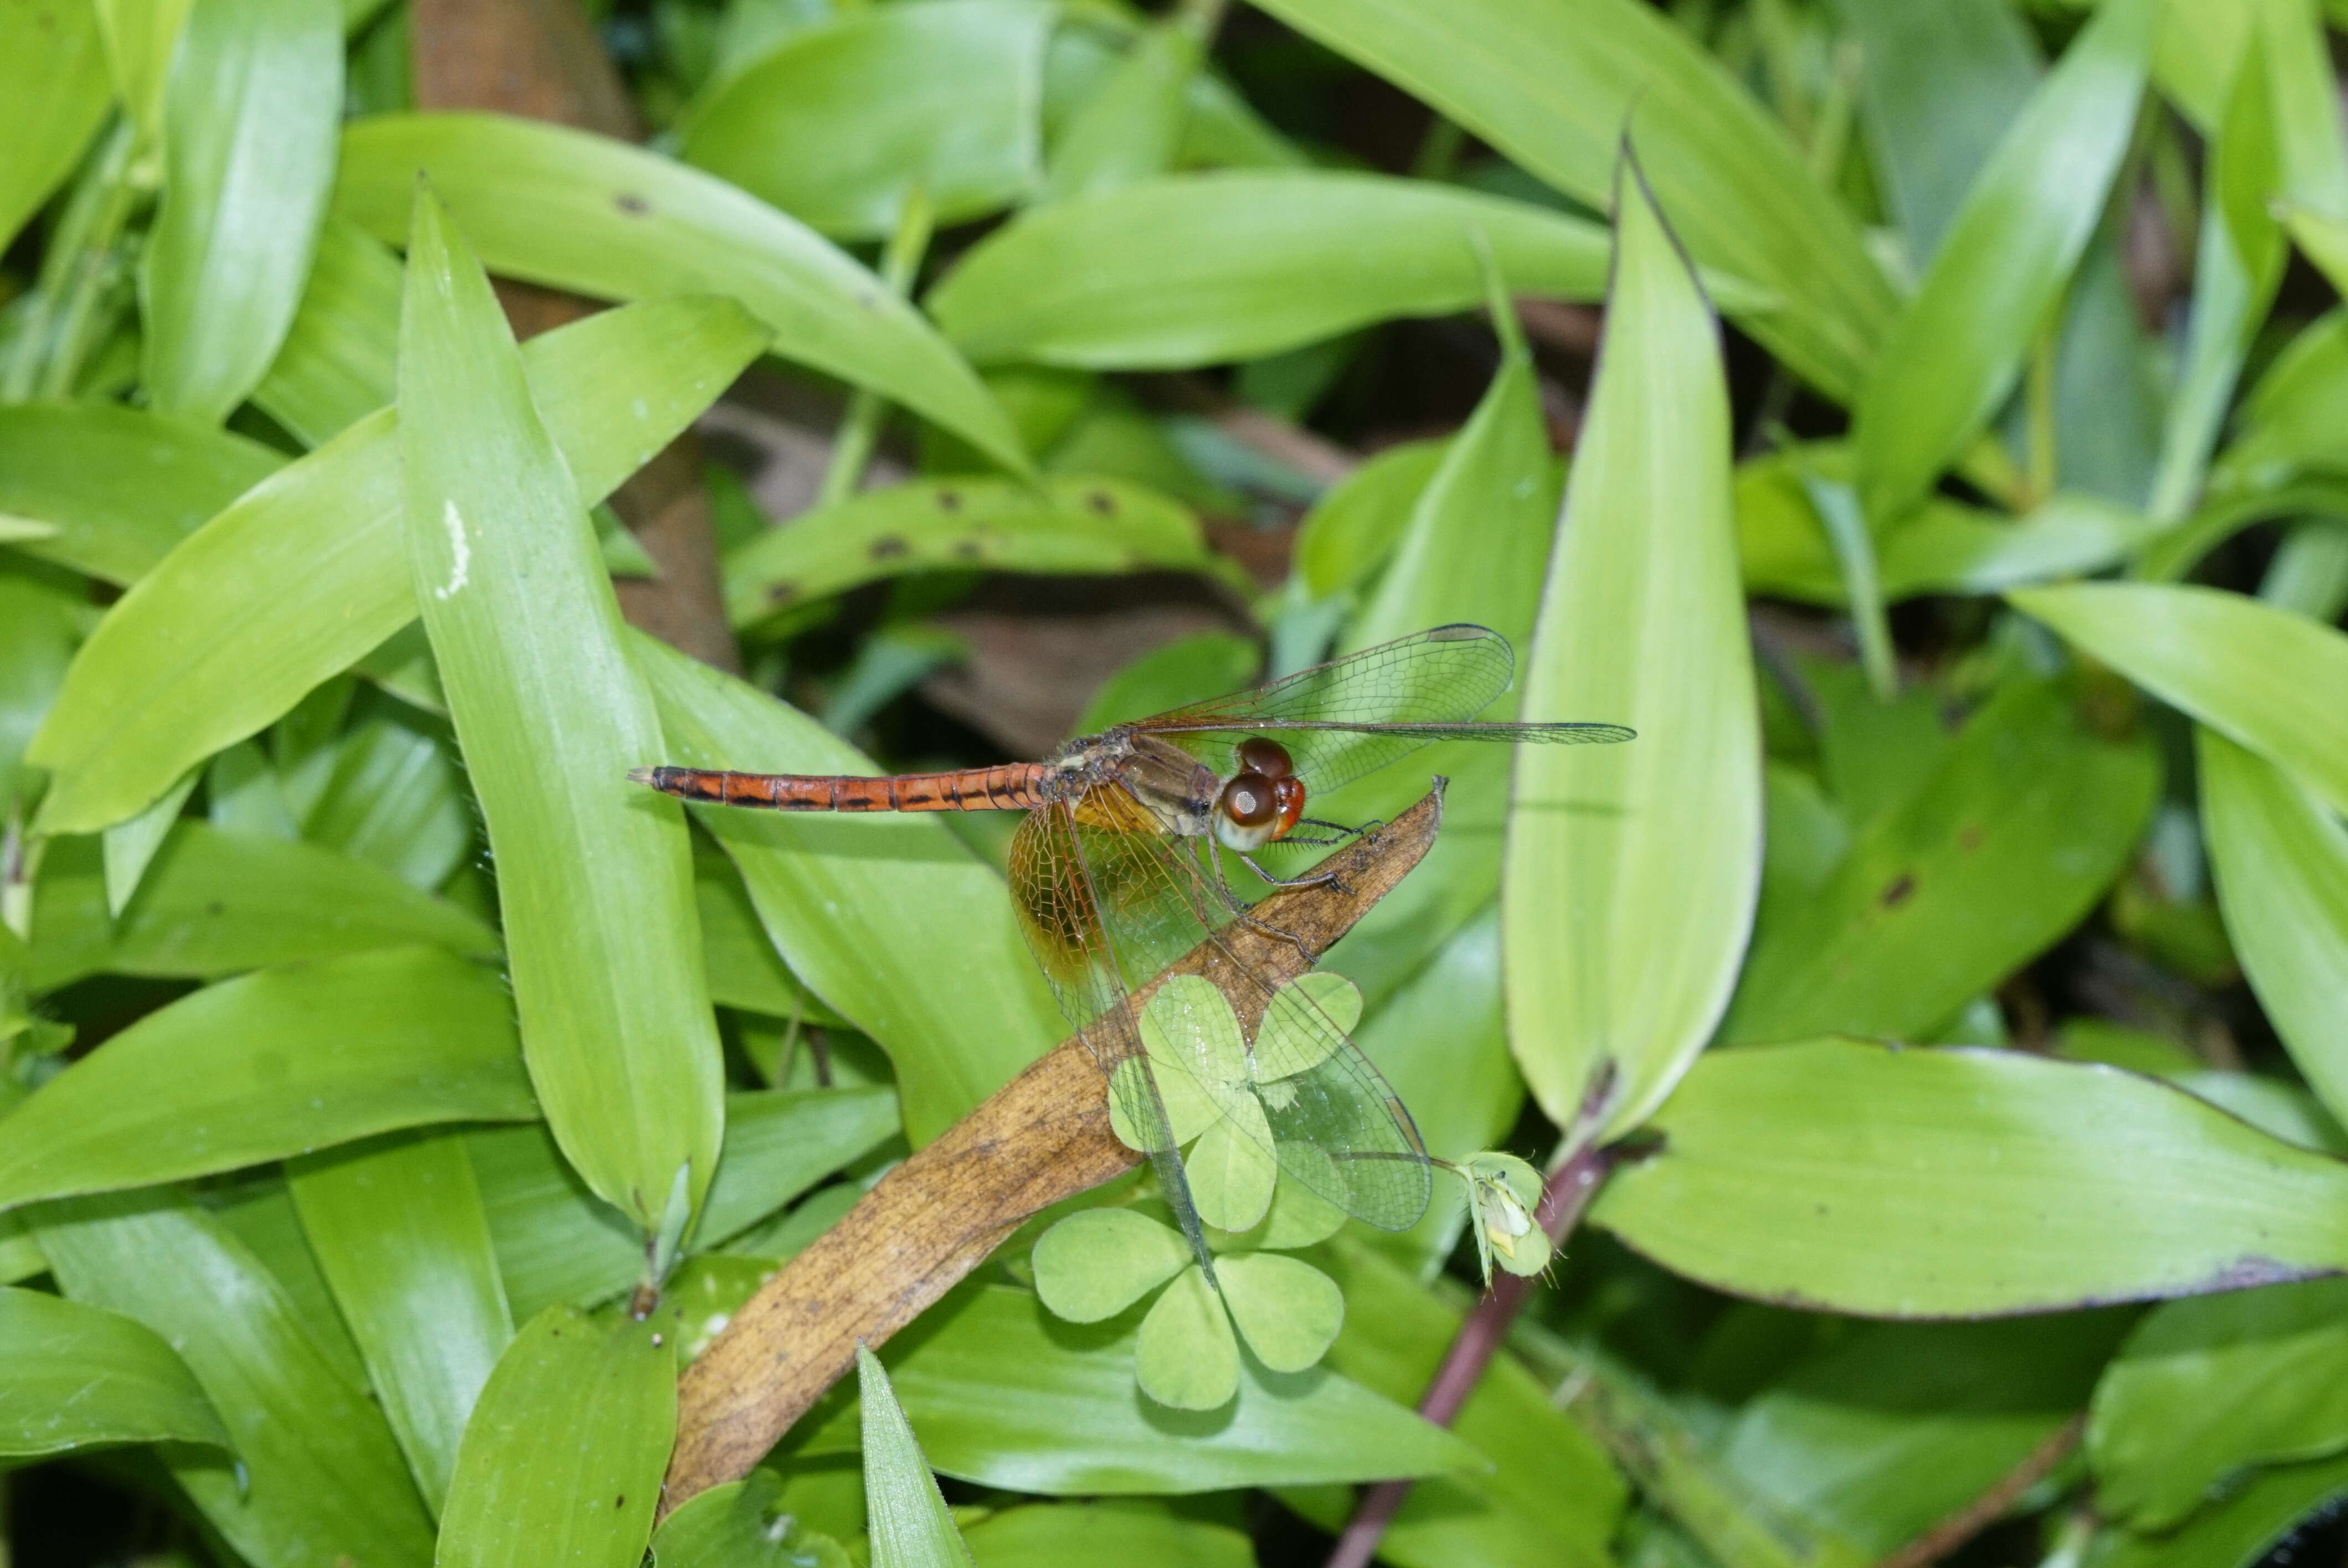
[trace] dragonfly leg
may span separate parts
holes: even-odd
[[[1308,967],[1318,962],[1318,957],[1300,936],[1270,925],[1255,917],[1249,905],[1241,899],[1230,886],[1222,864],[1208,840],[1200,839],[1198,854],[1212,869],[1214,886],[1218,888],[1238,924],[1272,939],[1287,942],[1293,946]],[[1241,857],[1262,876],[1262,868],[1242,854]],[[1297,883],[1311,884],[1314,877],[1297,878]]]
[[[1297,826],[1318,828],[1334,836],[1300,836],[1293,832],[1282,836],[1279,842],[1285,844],[1322,846],[1342,844],[1370,835],[1385,825],[1382,822],[1376,822],[1365,827],[1356,827],[1315,818],[1300,817]]]
[[[1294,878],[1282,878],[1275,876],[1244,851],[1234,851],[1238,857],[1268,884],[1276,887],[1290,888],[1329,885],[1341,893],[1350,894],[1351,890],[1334,872],[1314,871]]]

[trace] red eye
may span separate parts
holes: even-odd
[[[1304,806],[1306,792],[1303,782],[1292,777],[1274,780],[1272,786],[1273,801],[1279,821],[1272,836],[1275,839],[1283,837],[1298,825]]]
[[[1258,772],[1247,771],[1237,774],[1225,785],[1219,803],[1220,811],[1232,822],[1243,827],[1260,826],[1272,820],[1279,809],[1276,784]]]
[[[1251,737],[1239,743],[1236,753],[1243,768],[1271,780],[1280,780],[1292,776],[1294,766],[1288,752],[1276,743],[1262,737]]]

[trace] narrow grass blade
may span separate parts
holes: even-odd
[[[1759,884],[1762,788],[1757,711],[1731,511],[1729,421],[1718,327],[1628,153],[1618,197],[1616,263],[1605,338],[1523,687],[1522,717],[1625,723],[1638,737],[1617,746],[1524,748],[1518,757],[1501,887],[1510,1047],[1542,1109],[1573,1139],[1604,1136],[1639,1123],[1699,1051],[1726,1004],[1751,926]],[[1603,1085],[1603,1104],[1585,1103]]]
[[[533,1317],[499,1358],[466,1430],[442,1522],[436,1568],[505,1568],[523,1563],[562,1563],[568,1568],[637,1568],[648,1542],[675,1426],[675,1357],[649,1321],[595,1322],[567,1307],[556,1306]]]
[[[40,1457],[83,1448],[164,1441],[197,1443],[227,1450],[230,1435],[185,1363],[164,1340],[130,1317],[40,1292],[11,1288],[0,1292],[0,1454],[14,1459]]]
[[[627,652],[617,603],[568,466],[542,424],[488,278],[428,190],[417,196],[402,328],[399,436],[408,554],[416,593],[497,864],[507,952],[526,1057],[551,1128],[591,1186],[651,1233],[662,1229],[678,1189],[696,1206],[714,1172],[722,1127],[720,1048],[701,971],[689,847],[681,811],[628,783],[629,770],[661,763],[665,749],[649,692]]]
[[[405,238],[414,179],[424,172],[498,273],[616,300],[649,299],[697,291],[734,295],[773,332],[777,353],[874,391],[959,435],[1014,472],[1029,466],[1007,416],[968,367],[911,306],[812,231],[727,183],[629,145],[541,122],[455,113],[387,117],[357,122],[345,133],[335,209],[386,241]]]
[[[533,1119],[537,1110],[519,1061],[506,999],[487,970],[428,948],[393,950],[246,977],[204,989],[141,1019],[52,1079],[8,1116],[0,1149],[0,1206],[222,1172],[398,1127],[452,1121]],[[334,1020],[331,1045],[320,1038],[320,1020]]]
[[[216,424],[260,382],[294,318],[333,177],[343,92],[342,32],[335,0],[201,0],[193,5],[172,60],[164,111],[164,193],[141,260],[142,381],[150,403],[160,413]]]
[[[0,101],[10,105],[11,132],[5,150],[0,150],[0,250],[7,247],[26,222],[70,172],[101,123],[112,98],[111,85],[96,6],[73,0],[10,0],[0,7]]]
[[[443,1132],[422,1136],[401,1136],[291,1163],[287,1185],[305,1235],[369,1371],[370,1380],[426,1502],[436,1516],[442,1511],[467,1420],[491,1370],[514,1334],[479,1185],[461,1134]]]
[[[2100,9],[2010,128],[1966,197],[1917,292],[1888,336],[1854,408],[1853,439],[1859,456],[1859,489],[1870,527],[1883,528],[1927,490],[1937,474],[1976,437],[2014,384],[2024,356],[2047,319],[2090,236],[2128,142],[2149,65],[2153,31],[2153,0],[2118,0]]]
[[[974,1562],[953,1522],[911,1428],[878,1358],[860,1343],[857,1349],[864,1471],[871,1558],[874,1568],[948,1568]]]

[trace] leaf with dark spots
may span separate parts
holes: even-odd
[[[909,553],[910,547],[903,538],[891,535],[885,535],[872,540],[868,548],[868,553],[873,560],[886,560],[901,557]]]
[[[1903,873],[1888,886],[1880,897],[1879,903],[1887,909],[1899,907],[1914,893],[1916,884],[1915,877],[1910,874]]]
[[[619,210],[631,216],[642,216],[650,213],[652,210],[651,202],[641,194],[632,191],[623,190],[614,195],[614,205]]]

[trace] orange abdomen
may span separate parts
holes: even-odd
[[[691,801],[780,810],[856,812],[1028,809],[1043,804],[1041,783],[1050,771],[1045,764],[1028,762],[933,774],[877,776],[771,774],[670,767],[638,770],[629,776],[664,793]]]

